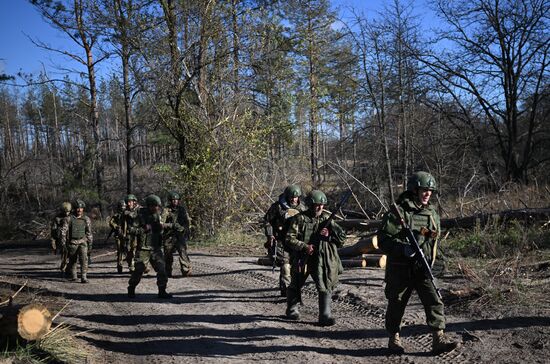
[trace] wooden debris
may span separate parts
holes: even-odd
[[[363,254],[375,253],[379,253],[379,249],[377,236],[375,235],[370,237],[359,240],[356,244],[349,246],[343,247],[338,250],[340,257],[350,257],[359,256]]]
[[[18,336],[28,341],[36,340],[41,338],[48,333],[51,327],[52,319],[52,315],[46,307],[38,303],[33,303],[28,305],[11,305],[6,307],[1,310],[0,327],[0,332],[2,336],[9,337],[14,337]]]

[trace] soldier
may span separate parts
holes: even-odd
[[[191,272],[191,266],[189,257],[187,251],[187,238],[189,235],[190,219],[186,208],[181,202],[179,193],[174,192],[169,193],[169,205],[163,210],[162,219],[164,228],[163,235],[163,243],[166,266],[166,272],[168,277],[172,277],[173,261],[173,255],[176,250],[178,252],[180,269],[183,277],[189,276]]]
[[[120,200],[117,206],[117,212],[110,218],[108,223],[111,228],[111,231],[114,232],[115,239],[117,250],[117,272],[122,274],[123,270],[123,262],[126,252],[126,248],[125,243],[126,235],[124,227],[127,226],[123,223],[124,213],[126,209],[126,204],[125,200]]]
[[[277,201],[270,206],[264,217],[265,234],[267,239],[265,246],[268,250],[268,252],[276,261],[272,263],[280,267],[279,283],[280,293],[282,297],[286,297],[286,291],[291,279],[291,272],[289,258],[289,249],[285,243],[285,238],[288,227],[288,223],[289,219],[300,212],[307,210],[306,206],[300,202],[301,190],[299,185],[289,185],[279,197]]]
[[[61,239],[61,228],[65,220],[69,217],[72,207],[70,202],[63,202],[60,207],[59,213],[54,217],[51,223],[51,245],[54,255],[61,251],[61,256],[60,271],[64,274],[66,268],[67,262],[67,252],[66,248],[62,248]]]
[[[337,249],[343,244],[346,236],[342,228],[333,221],[327,227],[323,224],[331,215],[323,209],[328,200],[322,191],[314,190],[308,194],[306,202],[309,208],[305,211],[300,213],[291,219],[286,237],[286,243],[291,249],[290,259],[291,263],[291,282],[287,290],[287,303],[286,316],[292,320],[299,320],[298,304],[301,300],[301,289],[308,275],[312,276],[319,294],[319,323],[323,326],[329,326],[334,325],[335,321],[332,317],[331,310],[331,294],[338,281],[338,276],[343,270]]]
[[[159,197],[155,195],[149,195],[146,199],[146,208],[140,209],[136,225],[128,228],[129,232],[137,236],[137,254],[135,268],[129,280],[128,293],[128,298],[135,298],[135,289],[140,281],[145,269],[146,263],[150,262],[157,274],[158,298],[172,298],[172,295],[166,292],[166,288],[168,279],[166,275],[164,258],[162,250],[162,235],[163,225],[160,218],[161,212],[161,201]]]
[[[91,247],[93,238],[92,236],[91,221],[84,213],[85,203],[78,199],[73,205],[73,213],[67,219],[63,220],[63,224],[61,228],[61,244],[62,248],[67,250],[68,254],[68,263],[66,268],[66,272],[69,276],[69,280],[76,281],[77,277],[77,268],[76,263],[78,258],[80,260],[81,272],[81,283],[88,283],[87,275],[88,267],[88,247]]]
[[[137,223],[139,207],[137,201],[137,197],[133,194],[128,194],[125,199],[126,205],[126,210],[124,211],[124,215],[122,228],[124,235],[127,253],[126,258],[128,265],[130,271],[134,271],[135,267],[135,258],[137,246],[137,236],[133,233],[134,229],[132,229]]]
[[[445,325],[444,306],[430,280],[424,273],[416,259],[414,251],[405,238],[405,233],[401,228],[398,218],[391,211],[384,214],[382,226],[378,234],[380,247],[387,256],[385,296],[388,300],[385,323],[386,329],[390,335],[388,346],[391,352],[398,354],[404,353],[404,349],[399,336],[402,318],[407,304],[413,290],[417,292],[425,310],[427,322],[432,331],[432,352],[436,354],[450,351],[458,347],[458,343],[450,341],[444,334]],[[436,181],[428,172],[417,172],[408,178],[407,185],[407,190],[398,197],[397,204],[401,214],[416,236],[418,243],[432,266],[435,260],[437,251],[437,240],[440,234],[440,219],[438,213],[430,203],[430,198],[436,190]]]

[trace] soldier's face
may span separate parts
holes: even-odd
[[[322,213],[324,208],[324,204],[313,204],[313,209],[316,217],[319,217]]]
[[[136,205],[136,201],[132,200],[131,200],[127,202],[128,209],[133,209]]]
[[[176,199],[172,199],[171,202],[172,206],[174,206],[174,207],[179,205],[180,200]]]
[[[430,199],[432,194],[432,191],[428,189],[420,187],[419,189],[418,187],[418,201],[424,206],[428,205]]]
[[[148,207],[150,212],[153,214],[156,214],[160,212],[161,208],[160,206],[156,205],[149,205]]]
[[[85,208],[76,208],[75,213],[76,211],[76,216],[79,217],[83,215],[84,209]]]
[[[298,205],[299,199],[299,197],[292,197],[291,199],[290,197],[289,204],[293,206]]]

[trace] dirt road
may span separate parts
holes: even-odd
[[[476,320],[472,318],[449,317],[449,331],[455,338],[464,340],[464,347],[460,350],[435,357],[429,354],[431,338],[424,324],[424,315],[418,302],[414,301],[408,306],[403,333],[408,354],[401,356],[388,356],[385,348],[387,341],[384,325],[383,271],[376,269],[349,269],[341,277],[341,283],[333,298],[333,311],[338,324],[327,329],[317,326],[317,296],[311,283],[305,288],[301,322],[291,322],[284,319],[285,301],[277,295],[277,273],[271,274],[271,268],[255,265],[257,258],[225,257],[196,253],[191,255],[193,266],[193,277],[170,279],[168,289],[175,297],[171,300],[161,300],[156,297],[155,275],[151,273],[137,286],[137,299],[131,300],[126,297],[128,274],[116,274],[114,254],[106,250],[97,250],[89,276],[90,284],[73,283],[63,280],[56,269],[59,259],[44,250],[9,249],[0,252],[0,281],[20,282],[26,276],[30,286],[41,290],[43,295],[59,295],[72,301],[59,319],[71,324],[93,348],[93,357],[88,361],[99,363],[162,363],[266,361],[330,363],[377,362],[457,363],[474,361],[481,362],[507,358],[506,362],[541,362],[548,357],[550,343],[544,341],[540,350],[511,345],[501,346],[500,338],[522,330],[539,331],[543,341],[548,339],[550,321],[546,316],[496,320]]]

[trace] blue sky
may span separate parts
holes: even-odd
[[[54,48],[68,49],[76,47],[63,34],[54,29],[43,20],[39,14],[27,0],[0,0],[0,72],[14,75],[19,71],[36,74],[45,69],[51,77],[57,75],[55,65],[70,65],[73,69],[79,66],[69,62],[66,57],[38,48],[27,37],[37,39],[50,45]],[[382,10],[388,0],[332,0],[332,5],[340,7],[342,20],[349,18],[350,14],[347,9],[351,7],[368,15]],[[433,16],[426,9],[426,0],[415,0],[414,5],[416,14],[423,14],[428,23],[432,23]]]

